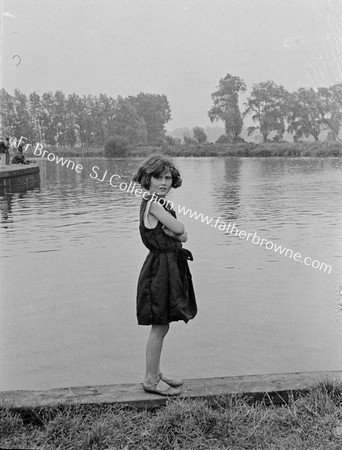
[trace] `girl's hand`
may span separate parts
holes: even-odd
[[[178,235],[176,239],[180,241],[181,242],[186,242],[187,240],[187,234],[184,230],[184,233],[182,235]]]

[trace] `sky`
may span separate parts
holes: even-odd
[[[328,86],[342,81],[342,0],[1,0],[1,86],[12,95],[15,88],[27,94],[61,90],[67,95],[72,93],[97,95],[103,93],[113,97],[135,95],[141,92],[166,95],[170,104],[172,119],[167,125],[167,131],[182,127],[209,126],[208,112],[212,105],[211,95],[216,89],[220,79],[229,74],[240,77],[247,84],[247,93],[240,100],[242,106],[254,84],[271,80],[291,91],[304,87]],[[222,122],[212,124],[223,126]]]

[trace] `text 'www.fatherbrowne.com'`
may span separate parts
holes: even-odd
[[[220,217],[214,219],[192,210],[183,206],[178,205],[178,213],[196,220],[199,220],[204,223],[218,229],[226,234],[232,235],[253,243],[254,245],[263,246],[267,249],[283,256],[289,257],[295,261],[327,273],[331,274],[332,266],[309,257],[310,256],[303,257],[301,253],[295,252],[291,249],[275,243],[276,242],[259,237],[256,232],[252,233],[249,233],[243,230],[239,230],[234,222],[223,222]],[[168,201],[169,203],[173,202]]]

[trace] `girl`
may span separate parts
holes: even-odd
[[[179,395],[182,380],[171,378],[163,375],[160,369],[160,359],[164,337],[168,331],[170,322],[182,320],[187,323],[191,319],[195,317],[197,310],[195,295],[187,260],[193,260],[191,253],[182,248],[182,242],[186,242],[187,234],[182,223],[177,220],[175,212],[170,206],[166,196],[172,187],[177,188],[181,186],[182,182],[179,171],[169,159],[161,155],[151,155],[138,169],[133,179],[149,192],[144,192],[140,210],[140,233],[143,243],[150,251],[145,260],[138,279],[137,300],[137,317],[139,325],[152,325],[146,348],[146,371],[143,386],[145,391],[167,396]]]

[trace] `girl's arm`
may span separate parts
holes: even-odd
[[[185,231],[184,225],[163,208],[158,202],[152,201],[149,212],[161,222],[168,229],[177,235],[182,235]]]
[[[181,242],[186,242],[187,240],[187,234],[185,230],[184,233],[180,235],[178,234],[176,234],[164,226],[163,225],[163,229],[164,233],[173,238]]]

